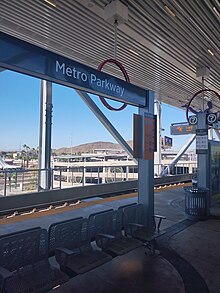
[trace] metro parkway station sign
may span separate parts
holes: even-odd
[[[68,86],[80,90],[106,97],[118,101],[140,107],[144,107],[148,106],[148,93],[149,91],[131,84],[125,81],[72,60],[40,47],[31,44],[3,33],[0,33],[0,67],[22,73],[42,79]]]

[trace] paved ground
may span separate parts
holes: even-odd
[[[155,213],[163,215],[167,218],[161,226],[167,231],[158,241],[159,248],[161,253],[156,258],[145,254],[147,248],[141,247],[125,255],[118,257],[94,270],[82,275],[77,276],[73,278],[67,283],[52,291],[55,293],[68,293],[72,292],[89,293],[123,292],[158,293],[181,293],[185,292],[190,293],[220,293],[220,280],[219,276],[220,268],[220,205],[216,204],[212,209],[212,217],[205,221],[192,221],[186,218],[184,211],[184,192],[183,188],[169,189],[155,192]],[[81,215],[85,217],[91,213],[100,210],[107,209],[111,207],[116,208],[121,205],[128,203],[134,202],[138,199],[133,195],[110,199],[102,199],[98,198],[84,202],[76,206],[51,212],[51,211],[26,215],[21,218],[12,218],[0,220],[0,233],[3,234],[35,226],[41,226],[47,228],[51,223]]]

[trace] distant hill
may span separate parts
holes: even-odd
[[[100,142],[94,142],[83,144],[77,146],[69,147],[64,147],[57,149],[53,149],[53,153],[57,155],[68,154],[89,153],[96,149],[112,149],[119,150],[123,148],[118,144],[117,143],[98,141]],[[131,140],[126,142],[129,144],[132,148],[132,142]]]

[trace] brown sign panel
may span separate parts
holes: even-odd
[[[136,158],[141,158],[143,157],[142,142],[142,116],[140,115],[134,114],[133,124],[134,122],[133,129],[133,157]]]
[[[154,155],[156,138],[155,119],[154,117],[144,117],[144,159],[149,160],[154,160]]]

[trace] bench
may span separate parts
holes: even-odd
[[[125,235],[139,240],[144,242],[146,247],[149,248],[151,253],[155,255],[156,247],[156,238],[161,235],[165,233],[165,231],[161,231],[160,228],[162,220],[167,218],[163,216],[158,215],[154,215],[154,226],[152,230],[148,229],[148,228],[144,222],[144,207],[141,203],[136,205],[129,206],[123,208],[123,224],[125,232]]]
[[[95,216],[96,241],[97,246],[101,248],[104,251],[112,255],[112,256],[116,256],[124,254],[142,245],[142,243],[138,240],[124,236],[122,233],[122,219],[123,213],[122,209],[119,210],[106,212]]]
[[[35,228],[10,234],[0,238],[0,292],[15,293],[37,292],[40,293],[46,292],[56,286],[68,281],[67,275],[50,265],[48,258],[48,248],[47,241],[48,237],[46,229]]]
[[[101,251],[94,248],[91,244],[90,234],[89,229],[89,219],[74,219],[70,221],[59,223],[56,224],[55,229],[55,255],[56,259],[60,266],[60,269],[68,274],[68,275],[73,276],[77,274],[82,274],[111,260],[112,258],[111,256]]]

